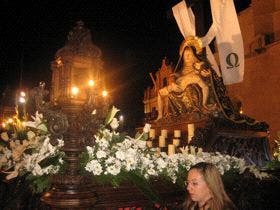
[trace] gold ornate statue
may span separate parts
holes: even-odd
[[[202,51],[202,44],[200,39],[194,36],[190,36],[184,40],[180,47],[180,56],[175,72],[180,62],[182,66],[180,72],[181,73],[174,73],[175,78],[175,82],[159,90],[158,95],[158,119],[162,118],[164,114],[163,111],[163,98],[168,96],[168,106],[169,112],[178,114],[182,113],[189,112],[196,110],[205,111],[209,110],[210,105],[208,102],[209,95],[209,91],[211,71],[200,58]]]

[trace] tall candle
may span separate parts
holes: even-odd
[[[166,138],[167,138],[167,131],[168,130],[165,129],[161,130],[161,136],[162,136]]]
[[[165,137],[163,136],[159,136],[159,147],[165,147]]]
[[[174,130],[174,137],[177,138],[181,137],[181,131],[179,130]]]
[[[188,124],[188,142],[189,144],[191,140],[194,135],[194,131],[195,129],[194,124]]]
[[[203,149],[202,148],[198,148],[198,152],[197,153],[198,155],[202,155]]]
[[[176,147],[180,145],[180,139],[173,139],[173,145],[177,146]]]
[[[168,147],[168,156],[175,154],[175,145],[171,144],[169,144]]]
[[[155,129],[150,129],[149,136],[152,140],[153,139],[155,138]]]

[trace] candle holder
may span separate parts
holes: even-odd
[[[36,106],[36,110],[42,113],[47,120],[51,137],[51,144],[57,144],[57,138],[63,138],[65,143],[62,149],[65,153],[64,159],[67,166],[64,173],[55,175],[52,180],[53,185],[51,190],[43,194],[41,200],[47,204],[53,209],[88,209],[94,206],[97,200],[92,181],[90,177],[85,175],[80,172],[80,155],[85,149],[87,145],[94,145],[95,140],[94,137],[99,125],[102,123],[109,108],[110,104],[105,95],[101,95],[101,86],[104,82],[101,78],[100,70],[102,70],[101,50],[92,43],[89,29],[85,28],[83,22],[79,21],[72,31],[70,31],[67,38],[66,46],[60,49],[56,54],[56,58],[52,65],[52,80],[51,101],[50,106],[46,106],[42,101],[42,90],[38,89],[34,96],[35,104],[40,106]],[[91,79],[95,79],[96,83]],[[90,79],[91,81],[87,84]]]

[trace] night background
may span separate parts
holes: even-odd
[[[55,53],[64,46],[69,32],[75,26],[77,21],[83,21],[85,25],[91,32],[93,43],[102,50],[105,64],[103,73],[106,79],[106,85],[113,98],[113,104],[122,110],[124,116],[132,127],[141,125],[144,114],[142,101],[145,87],[153,85],[148,72],[156,72],[161,66],[162,59],[166,56],[170,61],[176,64],[178,57],[178,49],[183,38],[171,11],[172,7],[181,0],[123,1],[71,1],[67,0],[53,1],[23,1],[25,2],[2,0],[0,10],[0,19],[1,23],[0,32],[0,67],[1,75],[0,90],[1,96],[5,89],[9,88],[15,90],[22,86],[22,88],[31,88],[37,86],[39,81],[45,81],[48,89],[50,87],[51,77],[50,63],[54,60]],[[248,7],[250,1],[239,0],[234,2],[238,11]],[[209,1],[203,1],[205,12],[209,7]],[[212,22],[204,22],[206,28]],[[211,17],[211,11],[204,13]]]

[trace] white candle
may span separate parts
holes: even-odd
[[[168,147],[168,156],[175,154],[175,145],[171,144],[169,144]]]
[[[180,140],[178,139],[173,139],[173,145],[177,146],[176,147],[180,145]]]
[[[163,136],[159,136],[159,147],[165,147],[165,137]]]
[[[152,148],[152,141],[146,141],[146,144],[148,148]]]
[[[174,130],[174,137],[177,138],[181,137],[181,131],[179,130]]]
[[[167,131],[168,130],[165,129],[161,130],[161,136],[162,136],[166,138],[167,138]]]
[[[155,129],[150,129],[149,136],[152,140],[153,139],[155,138]]]
[[[194,131],[195,129],[194,124],[188,124],[188,142],[189,144],[191,140],[194,135]]]
[[[195,155],[196,154],[195,149],[195,147],[194,146],[190,146],[190,154]]]
[[[197,153],[198,155],[202,155],[203,149],[202,148],[198,148],[198,152]]]

